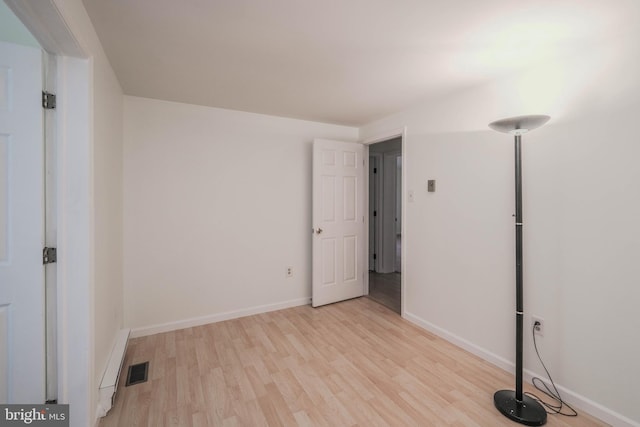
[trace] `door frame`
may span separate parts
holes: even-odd
[[[45,247],[58,247],[57,228],[58,223],[56,206],[57,198],[57,147],[56,114],[55,110],[44,110],[43,114],[44,156],[44,194],[45,198],[44,207],[44,239]],[[47,401],[56,400],[58,395],[57,382],[57,295],[57,263],[45,264],[45,338],[46,388],[45,393]],[[56,57],[41,49],[43,61],[43,90],[50,93],[57,93],[57,83],[56,79],[57,69]]]
[[[369,145],[400,137],[401,139],[401,153],[402,157],[401,180],[402,192],[403,190],[401,209],[401,234],[403,237],[401,241],[401,311],[400,315],[404,318],[405,314],[406,288],[405,283],[406,261],[407,257],[406,248],[406,209],[407,197],[403,197],[406,193],[407,159],[406,145],[407,135],[407,127],[406,126],[385,131],[375,132],[373,135],[362,140],[361,143],[365,145],[365,170],[369,171]],[[365,215],[365,247],[369,249],[369,216]],[[365,211],[369,212],[369,192],[364,190],[365,204]],[[369,275],[365,274],[365,295],[369,295]],[[365,188],[369,189],[369,173],[365,174]]]
[[[65,4],[57,0],[40,0],[36,2],[26,2],[19,0],[5,0],[5,2],[37,40],[44,50],[55,56],[57,97],[56,118],[57,176],[56,201],[58,258],[56,275],[57,285],[57,379],[58,403],[70,403],[70,416],[77,425],[94,425],[95,420],[91,419],[93,400],[97,393],[97,385],[94,380],[93,296],[94,278],[92,261],[94,252],[93,237],[93,172],[92,168],[93,140],[93,61],[74,34],[65,19]]]

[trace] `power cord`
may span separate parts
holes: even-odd
[[[563,400],[552,378],[541,357],[537,346],[535,334],[535,328],[541,324],[536,321],[532,328],[532,334],[534,346],[537,356],[546,373],[552,386],[553,390],[551,390],[547,384],[538,377],[532,377],[532,383],[536,389],[550,398],[555,403],[549,403],[544,401],[534,394],[526,391],[525,394],[542,404],[546,409],[547,413],[561,415],[569,417],[575,417],[578,415],[577,411]],[[564,412],[562,408],[566,407],[569,412]]]

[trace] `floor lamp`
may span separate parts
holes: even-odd
[[[521,135],[545,124],[551,117],[543,115],[531,115],[508,118],[496,121],[489,124],[490,129],[514,135],[515,141],[515,221],[516,243],[516,375],[516,390],[499,390],[494,395],[494,404],[501,413],[512,420],[525,425],[534,426],[540,426],[546,423],[547,413],[541,404],[532,398],[523,394],[523,285],[522,212],[522,184],[521,161]]]

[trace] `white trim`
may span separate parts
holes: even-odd
[[[131,329],[131,338],[135,338],[145,336],[182,329],[199,326],[252,315],[265,313],[278,310],[310,304],[312,298],[307,297],[276,303],[257,306],[198,317],[171,322],[148,326],[135,328]]]
[[[62,55],[76,57],[84,57],[85,53],[70,29],[56,4],[55,0],[39,0],[36,2],[30,2],[22,0],[4,0],[7,5],[28,29],[44,50],[57,55]]]
[[[363,144],[364,175],[363,180],[363,212],[366,212],[364,216],[364,222],[363,245],[364,247],[362,272],[363,276],[363,296],[369,296],[369,278],[370,256],[369,215],[370,217],[369,200],[369,190],[370,184],[369,180],[370,176],[370,151],[368,145]]]
[[[45,110],[43,114],[44,120],[45,174],[45,246],[57,248],[57,229],[58,223],[57,166],[57,114],[55,110]],[[58,368],[57,359],[58,355],[57,338],[58,331],[57,326],[58,319],[57,310],[58,299],[57,282],[57,267],[56,262],[45,266],[45,296],[46,318],[46,400],[58,400],[58,387],[57,382]],[[43,90],[52,93],[57,93],[57,57],[43,50]]]
[[[118,387],[118,385],[121,375],[122,368],[125,357],[131,330],[127,328],[119,330],[115,338],[111,353],[106,366],[99,388],[98,404],[96,410],[96,417],[99,418],[106,416],[108,412],[112,407]]]
[[[621,427],[640,427],[640,424],[592,400],[556,383],[555,386],[560,391],[562,398],[570,404],[590,415],[599,419],[612,426]],[[523,372],[524,380],[531,384],[533,377],[538,377],[551,388],[551,382],[542,378],[536,373],[526,369]]]
[[[406,132],[407,128],[405,127],[398,128],[378,133],[375,134],[375,136],[372,136],[363,140],[362,143],[366,145],[370,145],[379,142],[381,142],[399,137],[400,137],[404,140],[406,136]]]
[[[471,342],[433,324],[411,313],[406,312],[405,317],[407,320],[436,335],[465,350],[481,358],[506,371],[514,373],[515,364]]]
[[[411,313],[405,312],[405,318],[412,323],[469,352],[494,365],[510,373],[515,373],[515,364],[512,362],[499,356],[494,353],[431,323]],[[613,426],[626,427],[640,427],[640,424],[622,415],[567,388],[556,383],[555,385],[561,393],[564,400],[573,406]],[[523,373],[525,382],[531,383],[533,376],[542,377],[531,370],[524,369]]]

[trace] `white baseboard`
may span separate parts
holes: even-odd
[[[198,317],[143,327],[132,328],[130,337],[134,338],[166,332],[213,323],[253,315],[304,305],[310,304],[311,299],[307,297],[278,303],[257,306]]]
[[[127,328],[122,328],[116,335],[114,344],[100,383],[98,393],[99,399],[96,414],[98,418],[104,417],[111,408],[117,391],[127,347],[129,337],[131,331]]]
[[[406,311],[403,318],[430,332],[504,370],[511,373],[515,372],[515,366],[514,362],[505,359],[473,343]],[[640,427],[640,423],[630,419],[604,406],[566,388],[556,383],[556,386],[561,393],[564,400],[574,407],[583,411],[615,427]],[[531,383],[533,377],[536,376],[542,378],[542,376],[529,370],[525,369],[523,373],[525,381]]]
[[[506,371],[514,373],[515,368],[514,363],[495,354],[473,343],[435,325],[419,317],[408,312],[405,312],[405,319],[434,334],[473,354],[493,364]]]

